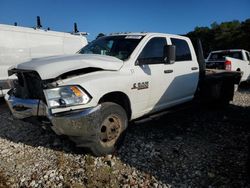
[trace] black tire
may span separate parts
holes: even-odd
[[[99,122],[98,127],[98,132],[96,135],[96,139],[90,149],[93,153],[93,154],[97,156],[101,156],[109,154],[112,154],[120,145],[120,143],[123,139],[125,135],[125,131],[127,128],[128,124],[128,120],[127,115],[124,109],[119,105],[115,103],[110,102],[106,102],[101,104],[101,110]]]

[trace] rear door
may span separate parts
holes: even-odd
[[[188,40],[177,38],[172,37],[168,39],[170,43],[176,46],[176,60],[174,64],[165,64],[163,74],[164,79],[164,83],[166,83],[167,87],[164,94],[164,101],[166,101],[169,107],[170,106],[174,105],[188,101],[192,99],[197,88],[199,77],[199,68],[195,54],[193,48],[192,49],[188,46],[192,46],[191,42]]]

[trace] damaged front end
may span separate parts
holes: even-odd
[[[86,144],[90,142],[96,133],[96,127],[100,111],[100,106],[86,108],[86,104],[90,102],[91,96],[84,89],[77,85],[63,86],[59,86],[48,81],[43,81],[37,72],[33,71],[13,70],[8,74],[16,74],[18,79],[14,82],[14,87],[6,94],[5,99],[14,117],[21,119],[25,119],[31,117],[45,117],[49,119],[51,123],[51,127],[57,135],[66,135],[75,139],[78,137],[84,138]]]
[[[9,72],[9,75],[16,74],[16,75],[18,79],[13,81],[13,88],[5,95],[5,99],[14,117],[19,118],[17,119],[22,119],[33,116],[46,116],[47,112],[46,101],[43,92],[43,87],[42,82],[39,76],[36,72],[28,71],[22,71],[12,70],[12,72]]]

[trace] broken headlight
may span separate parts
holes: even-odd
[[[51,89],[48,89],[44,90],[45,95],[47,102],[48,107],[52,108],[59,107],[64,107],[77,105],[86,104],[91,100],[90,96],[85,92],[78,86],[64,86],[62,87],[55,88]]]

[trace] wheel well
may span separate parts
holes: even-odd
[[[113,102],[117,104],[118,104],[123,107],[127,114],[129,120],[131,117],[132,112],[131,108],[130,101],[127,95],[122,92],[111,92],[106,94],[102,97],[101,98],[98,103],[101,104],[99,103],[108,102]]]
[[[239,67],[236,71],[241,71]]]

